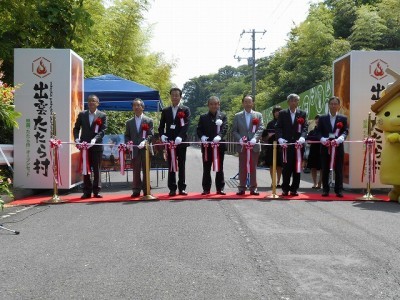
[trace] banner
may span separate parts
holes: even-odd
[[[71,50],[67,49],[14,49],[14,83],[21,86],[15,93],[15,110],[22,113],[22,117],[18,119],[19,128],[14,130],[14,186],[21,188],[44,189],[53,188],[53,170],[51,162],[49,141],[51,137],[52,118],[53,111],[56,115],[57,139],[64,141],[73,141],[72,128],[78,113],[83,109],[83,60]],[[82,177],[79,171],[79,152],[74,145],[63,144],[60,153],[60,164],[62,184],[59,188],[68,189],[80,183]]]

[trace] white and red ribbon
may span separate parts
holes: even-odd
[[[184,127],[185,125],[184,118],[180,118],[180,123],[181,127]]]
[[[213,156],[213,171],[218,172],[220,171],[220,158],[218,148],[220,146],[219,143],[216,143],[212,142],[211,145],[213,152],[212,150]]]
[[[283,163],[287,163],[287,144],[282,144],[280,145],[282,149],[282,155]]]
[[[80,144],[77,144],[77,147],[80,151],[80,170],[82,175],[87,175],[91,174],[90,167],[89,154],[88,150],[90,146],[91,145],[86,142],[85,141]]]
[[[253,145],[250,144],[250,142],[248,142],[245,144],[246,150],[246,169],[247,173],[250,173],[251,171],[251,150],[253,149]]]
[[[127,145],[123,143],[121,143],[118,147],[118,152],[120,164],[120,173],[121,175],[125,175],[125,154],[127,147]]]
[[[257,125],[253,125],[252,128],[252,133],[255,133],[257,128]]]
[[[142,134],[142,138],[145,139],[146,139],[147,131],[144,131],[143,129]]]
[[[99,125],[97,123],[95,126],[95,131],[94,129],[95,133],[98,133],[99,129]]]
[[[375,144],[376,140],[372,138],[366,138],[365,140],[364,138],[365,149],[363,163],[362,176],[361,181],[363,182],[364,179],[365,167],[368,158],[368,169],[366,170],[368,174],[368,178],[369,182],[375,182],[376,171],[375,164]]]
[[[336,141],[334,140],[333,139],[330,143],[329,147],[329,151],[331,156],[330,157],[330,164],[329,166],[330,170],[333,170],[335,166],[336,152],[336,147],[338,147],[338,145]]]
[[[296,155],[296,173],[301,173],[302,169],[302,155],[301,150],[303,146],[301,143],[297,142],[295,143]]]
[[[171,161],[170,172],[177,172],[178,170],[177,160],[176,153],[176,145],[172,140],[169,144],[170,155]]]
[[[50,154],[51,160],[53,163],[52,149],[54,149],[55,153],[54,152],[55,165],[57,165],[57,175],[56,173],[55,175],[53,170],[53,174],[56,184],[58,185],[62,185],[62,181],[61,177],[59,151],[60,146],[61,148],[61,140],[55,139],[50,139]]]
[[[206,141],[204,144],[203,142],[204,152],[204,162],[207,162],[208,160],[208,149],[209,145]]]

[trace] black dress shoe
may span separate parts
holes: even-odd
[[[251,190],[250,195],[254,195],[257,196],[261,194],[257,191],[252,191]]]
[[[81,199],[86,199],[91,198],[91,194],[83,194],[81,197]]]
[[[275,187],[277,188],[281,188],[281,185],[279,184]]]
[[[342,198],[343,196],[343,194],[341,193],[336,193],[336,197]]]
[[[92,196],[95,198],[103,198],[103,196],[101,194],[97,193]]]
[[[327,192],[323,192],[321,196],[324,197],[328,197],[329,195],[329,193]]]
[[[288,192],[282,192],[281,196],[288,196]]]
[[[139,197],[140,196],[140,192],[133,192],[131,196],[131,198]]]
[[[300,195],[296,192],[290,192],[290,195],[293,196],[298,196]]]
[[[245,195],[245,191],[241,190],[243,191],[239,191],[235,194],[238,195]]]
[[[182,191],[179,191],[179,195],[185,195],[185,196],[189,194],[184,190],[180,190]]]
[[[220,195],[225,195],[227,194],[223,191],[225,190],[221,190],[217,191],[217,194]]]
[[[176,196],[176,191],[170,191],[168,195],[171,196]]]
[[[200,194],[202,195],[206,195],[210,194],[210,191],[209,190],[205,190]]]

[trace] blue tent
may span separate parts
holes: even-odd
[[[100,100],[99,110],[128,111],[132,111],[132,100],[135,98],[139,98],[143,100],[145,104],[145,111],[149,112],[160,111],[162,108],[162,104],[159,93],[158,91],[141,84],[110,74],[107,74],[96,77],[88,78],[84,80],[84,96],[85,108],[87,108],[87,99],[89,95],[93,94],[97,95]]]

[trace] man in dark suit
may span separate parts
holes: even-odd
[[[107,127],[107,121],[106,114],[98,110],[99,100],[96,95],[89,95],[88,100],[88,109],[79,113],[74,126],[73,131],[74,138],[76,143],[86,142],[90,144],[90,148],[88,149],[89,157],[89,164],[93,173],[93,183],[92,183],[90,174],[83,175],[84,182],[83,185],[83,192],[82,199],[90,198],[92,193],[95,198],[102,198],[101,192],[101,166],[103,149],[103,145],[95,145],[97,144],[101,144]]]
[[[219,142],[224,141],[224,137],[228,129],[226,114],[220,111],[220,102],[219,98],[215,96],[211,96],[208,100],[208,106],[209,112],[200,116],[197,128],[197,134],[203,143],[201,147],[203,162],[203,173],[202,182],[203,190],[202,195],[208,195],[210,192],[212,182],[211,175],[211,165],[216,162],[213,159],[213,147],[217,147],[219,160],[215,178],[215,182],[217,194],[225,195],[224,188],[225,185],[223,167],[224,155],[226,148],[225,143],[219,144]],[[205,160],[206,156],[208,160]]]
[[[282,196],[287,196],[289,193],[293,196],[298,196],[297,190],[298,190],[300,182],[301,168],[299,173],[296,167],[296,156],[297,150],[295,145],[286,145],[289,144],[297,143],[297,145],[303,145],[308,132],[307,114],[298,108],[300,97],[296,94],[290,94],[287,98],[289,109],[280,110],[276,126],[276,136],[280,145],[286,148],[286,154],[287,162],[283,162],[282,177],[283,178],[282,185]],[[301,150],[301,157],[304,152],[304,147]],[[291,176],[292,178],[292,183],[290,184]]]
[[[146,167],[146,150],[144,149],[146,141],[149,143],[154,133],[153,130],[153,120],[143,114],[145,106],[143,101],[137,97],[132,103],[132,108],[135,116],[126,122],[126,126],[124,138],[125,138],[125,143],[132,142],[134,146],[131,153],[133,174],[132,189],[132,193],[131,197],[138,197],[140,194],[140,190],[143,190],[143,194],[146,195],[147,187],[147,183],[145,179]],[[143,171],[143,180],[142,180],[140,172]]]
[[[170,168],[168,174],[168,180],[169,196],[175,196],[177,188],[179,189],[179,195],[187,195],[186,188],[185,175],[186,149],[190,144],[182,143],[187,141],[187,133],[190,122],[190,109],[180,103],[182,96],[182,91],[178,88],[173,88],[170,90],[171,102],[171,106],[167,107],[162,110],[159,127],[158,129],[162,142],[174,141],[176,148],[176,154],[178,162],[178,173],[179,177],[178,184],[176,184],[176,173],[171,170],[171,156],[169,151],[168,154],[168,163]]]
[[[247,147],[249,143],[252,148],[250,151],[250,195],[259,195],[257,188],[257,166],[261,148],[260,140],[264,129],[263,118],[261,113],[253,110],[254,104],[254,98],[250,95],[245,95],[242,99],[243,110],[235,115],[233,122],[232,131],[235,141],[239,142],[237,149],[239,156],[239,182],[237,195],[245,195],[247,176]]]
[[[347,138],[348,130],[347,117],[338,113],[340,106],[340,99],[334,95],[328,102],[329,110],[328,114],[321,116],[318,125],[318,135],[322,144],[321,149],[322,187],[323,185],[323,191],[322,196],[326,197],[329,196],[329,178],[332,147],[335,147],[335,151],[334,164],[333,168],[335,173],[335,183],[334,190],[337,197],[343,197],[343,173],[344,151],[343,141]]]

